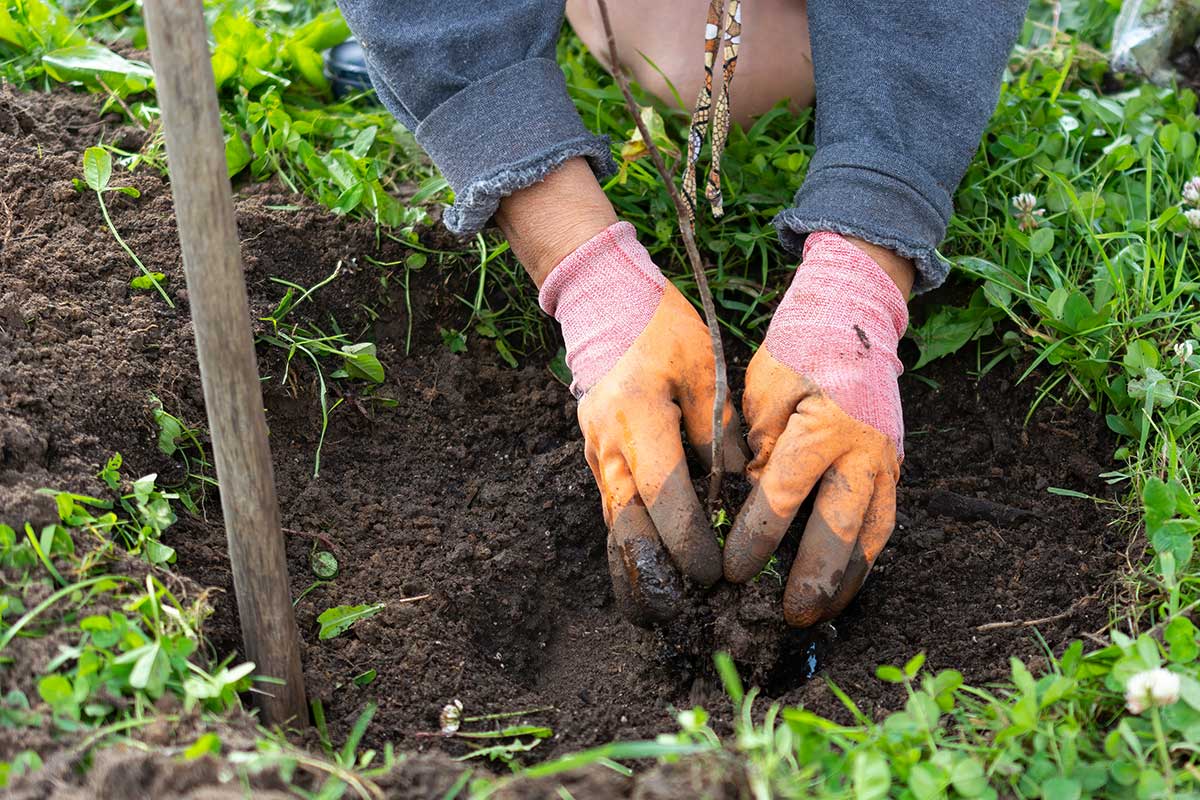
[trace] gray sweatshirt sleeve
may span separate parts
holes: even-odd
[[[371,80],[382,102],[412,133],[455,191],[455,202],[443,220],[454,233],[467,234],[481,229],[494,214],[502,198],[540,180],[570,158],[584,156],[600,178],[615,171],[607,139],[588,133],[567,93],[563,75],[555,60],[555,48],[563,17],[564,0],[509,0],[505,2],[457,2],[453,0],[338,0],[344,16],[363,47]]]
[[[949,268],[935,256],[952,212],[951,196],[970,162],[997,101],[1002,73],[1025,16],[1027,0],[934,0],[918,3],[895,0],[853,4],[831,0],[809,0],[807,7],[816,85],[816,151],[792,206],[774,219],[784,246],[798,255],[807,232],[830,230],[882,245],[914,260],[918,272],[915,291],[924,291],[942,284]]]

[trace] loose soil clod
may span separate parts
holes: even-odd
[[[333,415],[318,480],[310,474],[319,431],[312,375],[300,368],[296,387],[281,386],[281,354],[259,349],[264,388],[284,524],[328,536],[341,568],[337,579],[308,593],[298,605],[309,694],[323,701],[335,741],[340,741],[370,699],[381,704],[365,743],[462,752],[453,741],[413,736],[436,728],[440,708],[459,698],[470,715],[553,704],[538,720],[557,734],[530,754],[539,757],[616,739],[648,737],[673,726],[671,709],[702,703],[720,716],[728,710],[710,666],[713,648],[729,649],[768,696],[844,719],[840,705],[822,680],[807,681],[815,666],[875,715],[903,703],[902,691],[873,679],[876,664],[901,662],[924,649],[931,668],[956,667],[974,684],[1002,678],[1011,655],[1034,660],[1042,650],[1028,628],[976,629],[996,621],[1045,619],[1037,628],[1052,649],[1103,626],[1121,538],[1091,502],[1046,493],[1051,485],[1107,497],[1100,473],[1113,445],[1098,419],[1043,403],[1024,428],[1034,384],[1014,386],[1003,365],[976,386],[966,375],[969,359],[949,358],[922,371],[941,388],[902,378],[909,436],[899,500],[899,527],[860,596],[830,630],[790,632],[781,623],[779,580],[768,574],[742,589],[719,583],[666,630],[640,631],[617,614],[610,589],[606,536],[569,394],[533,355],[521,369],[506,368],[488,344],[474,339],[467,355],[448,353],[437,325],[461,323],[461,306],[453,295],[468,276],[427,269],[413,275],[413,353],[406,358],[404,298],[384,298],[369,255],[394,262],[406,254],[394,243],[377,252],[374,227],[333,217],[272,185],[241,186],[237,209],[254,317],[266,315],[281,293],[272,275],[310,286],[344,262],[343,274],[316,295],[311,318],[366,332],[388,370],[381,394],[396,399],[396,408]],[[10,240],[0,255],[0,522],[47,521],[53,505],[32,491],[43,486],[100,494],[95,472],[113,450],[123,452],[128,471],[180,479],[180,466],[157,451],[149,394],[193,426],[204,419],[166,180],[144,172],[131,177],[142,198],[113,198],[113,216],[146,265],[165,273],[179,311],[127,286],[133,268],[100,223],[95,199],[73,189],[82,149],[100,138],[136,150],[144,134],[135,128],[95,123],[96,99],[64,93],[30,96],[0,89],[0,146],[6,154],[0,196],[12,216]],[[208,519],[186,518],[166,534],[183,574],[223,590],[207,632],[220,654],[237,648],[239,633],[217,503],[207,503]],[[316,616],[335,604],[390,603],[338,638],[318,642]],[[288,543],[293,595],[310,587],[309,540],[293,536]],[[749,354],[733,352],[729,371],[736,390]],[[739,488],[730,477],[726,506],[736,510]],[[370,668],[379,676],[365,687],[350,680]],[[377,306],[378,319],[364,317],[363,304]],[[421,603],[389,602],[428,594]]]

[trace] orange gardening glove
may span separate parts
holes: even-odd
[[[714,361],[708,330],[690,303],[665,279],[637,240],[634,226],[619,221],[582,245],[554,269],[540,289],[540,306],[561,323],[578,406],[578,418],[585,440],[585,455],[599,488],[608,535],[609,566],[618,607],[635,623],[662,622],[677,614],[683,597],[682,575],[708,586],[722,575],[721,553],[709,520],[693,490],[681,438],[681,424],[702,462],[711,458]],[[744,465],[731,404],[726,406],[725,419],[727,469],[740,470]]]
[[[728,537],[723,558],[727,580],[749,582],[767,564],[807,495],[820,483],[784,592],[784,617],[791,626],[807,627],[834,617],[853,599],[894,528],[897,484],[902,457],[903,423],[897,380],[902,368],[895,351],[908,323],[905,299],[889,276],[868,255],[835,233],[821,232],[807,237],[802,264],[774,317],[764,342],[748,365],[743,403],[753,458],[746,471],[754,485]]]

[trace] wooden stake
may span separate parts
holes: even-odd
[[[289,592],[286,561],[241,258],[206,30],[201,0],[145,0],[144,11],[164,128],[169,170],[206,406],[246,656],[257,665],[257,673],[284,681],[283,685],[269,686],[259,702],[267,724],[306,724],[306,705],[299,651],[299,639]]]

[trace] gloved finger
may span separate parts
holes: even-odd
[[[808,521],[789,575],[783,601],[785,621],[795,627],[808,627],[825,618],[843,581],[862,528],[866,511],[874,493],[876,482],[876,459],[869,450],[856,449],[837,460],[823,475],[811,515]]]
[[[614,509],[628,505],[636,496],[636,489],[622,457],[616,448],[609,447],[607,455],[602,457],[601,450],[594,442],[593,437],[585,435],[585,459],[592,473],[600,494],[604,519],[606,528],[612,529],[614,518]]]
[[[861,529],[839,588],[831,603],[818,622],[828,621],[841,612],[857,594],[879,555],[894,531],[896,510],[896,477],[882,470],[876,476],[874,492],[865,513]]]
[[[806,402],[820,393],[816,385],[804,380],[769,357],[770,353],[760,350],[767,357],[757,356],[751,361],[746,374],[746,389],[742,403],[746,423],[750,426],[748,444],[753,457],[746,469],[747,476],[753,481],[758,481],[764,469],[771,459],[778,440],[799,408],[803,408]]]
[[[712,470],[712,416],[713,394],[709,393],[706,399],[688,391],[682,394],[679,399],[688,440],[706,471]],[[741,473],[745,467],[747,459],[746,447],[740,429],[740,420],[731,403],[727,400],[723,416],[723,458],[725,470],[732,473]]]
[[[684,575],[707,586],[721,577],[721,553],[710,523],[693,489],[683,449],[680,431],[680,410],[674,403],[664,402],[639,409],[635,415],[621,410],[616,415],[622,431],[621,446],[639,494],[645,503],[660,538]]]
[[[684,596],[683,584],[659,538],[645,506],[638,499],[618,512],[609,533],[607,549],[610,575],[618,608],[623,615],[633,623],[644,627],[670,620],[681,610]]]
[[[618,447],[606,439],[589,436],[585,438],[585,456],[600,491],[606,524],[609,530],[607,551],[613,590],[619,611],[634,624],[643,625],[665,621],[676,615],[681,607],[683,592],[682,582],[659,538],[642,500],[637,494],[633,477]]]
[[[766,564],[782,539],[802,503],[831,462],[841,456],[844,448],[831,440],[832,432],[806,404],[800,404],[795,410],[772,449],[771,457],[759,471],[758,481],[740,510],[726,541],[724,552],[724,574],[727,579],[736,583],[747,582],[757,575]]]

